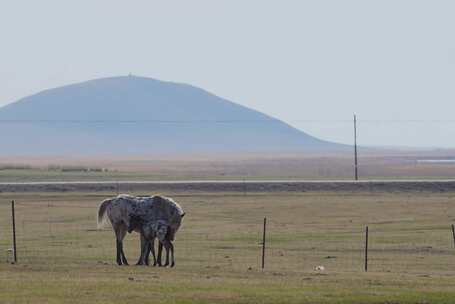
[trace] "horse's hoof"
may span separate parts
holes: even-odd
[[[172,263],[170,266],[172,269],[175,265],[175,263]]]

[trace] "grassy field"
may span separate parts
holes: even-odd
[[[455,296],[455,252],[450,226],[455,220],[455,193],[373,193],[308,192],[296,193],[165,193],[180,202],[187,213],[176,241],[176,267],[172,269],[134,266],[115,266],[115,239],[110,228],[96,230],[95,214],[100,201],[112,194],[106,193],[0,193],[0,303],[211,303],[215,302],[224,303],[452,303]],[[10,199],[16,199],[18,247],[18,265],[10,265],[11,257],[7,250],[11,247],[10,216]],[[127,235],[125,251],[132,265],[139,254],[137,234]],[[265,215],[268,221],[267,232],[266,266],[264,271],[260,270],[262,221]],[[364,229],[367,224],[370,230],[369,272],[363,270]],[[325,271],[314,270],[319,265],[325,266]]]

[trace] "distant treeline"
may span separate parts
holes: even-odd
[[[77,166],[70,166],[54,165],[50,165],[45,168],[35,167],[30,166],[32,165],[22,164],[0,164],[0,170],[33,170],[31,169],[38,170],[56,171],[63,172],[109,172],[108,168],[95,167]]]
[[[71,172],[107,172],[110,171],[106,168],[95,167],[75,166],[67,166],[53,165],[49,165],[47,168],[48,171],[52,171]]]
[[[0,170],[27,170],[32,169],[32,166],[23,164],[0,164]]]

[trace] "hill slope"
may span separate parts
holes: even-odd
[[[343,148],[343,146],[319,140],[276,119],[221,98],[193,86],[160,81],[154,79],[130,76],[94,80],[44,91],[0,108],[2,153],[37,154],[123,154],[131,153],[148,154],[203,152],[256,152],[265,151],[330,150]]]

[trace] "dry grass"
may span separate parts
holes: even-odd
[[[161,303],[328,303],[452,303],[455,292],[452,287],[455,282],[455,251],[449,225],[455,220],[454,193],[311,193],[249,193],[246,197],[240,193],[168,193],[183,205],[187,214],[176,241],[176,268],[170,269],[131,266],[121,267],[114,265],[115,252],[113,232],[109,229],[96,230],[95,215],[98,204],[108,193],[76,193],[54,194],[38,193],[16,194],[1,193],[0,199],[0,303],[142,303],[146,302]],[[9,207],[9,199],[17,200],[18,265],[7,264],[7,250],[11,245]],[[260,243],[262,219],[266,215],[268,219],[268,231],[265,272],[260,270]],[[368,274],[363,272],[364,227],[368,224],[370,228],[370,261]],[[138,255],[138,235],[128,235],[125,250],[132,264]],[[316,265],[323,265],[327,270],[321,273],[313,270]]]
[[[351,152],[342,154],[312,155],[275,155],[265,156],[261,155],[219,156],[210,155],[205,157],[200,156],[167,158],[149,157],[81,157],[77,158],[61,157],[0,157],[0,164],[0,182],[27,181],[122,180],[160,180],[193,179],[286,179],[294,178],[305,179],[351,179],[353,175],[353,156]],[[453,158],[453,151],[448,150],[434,151],[407,151],[403,152],[391,151],[361,151],[359,159],[359,173],[362,179],[380,179],[384,178],[399,179],[418,178],[422,179],[453,178],[455,163],[423,163],[418,161],[424,159],[442,159]],[[104,168],[109,172],[64,172],[57,170],[48,170],[48,168],[61,168],[59,167]]]

